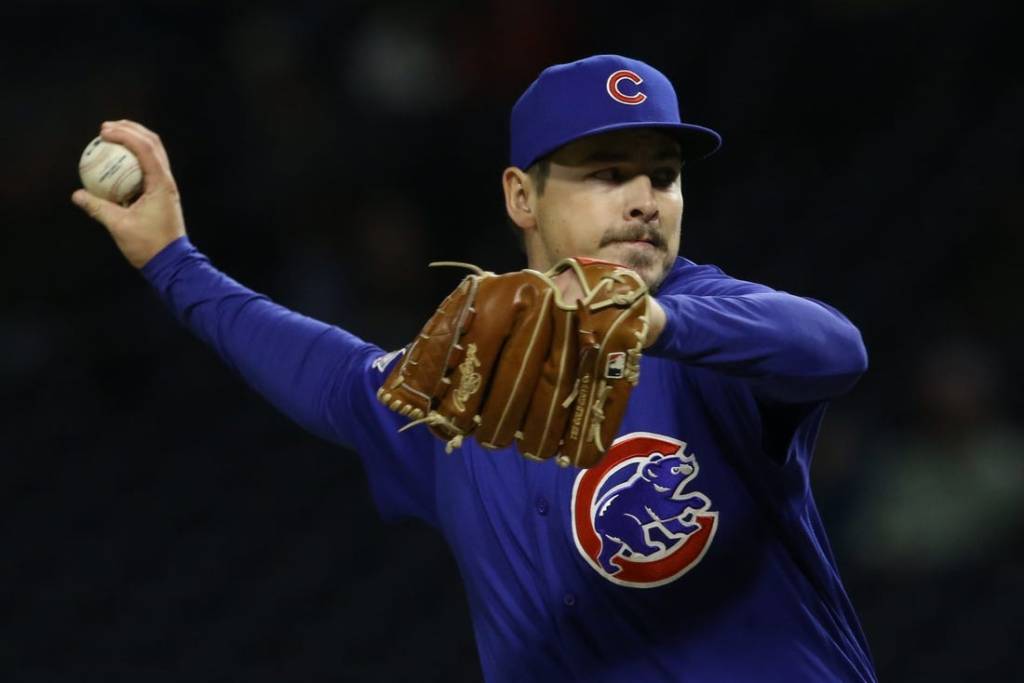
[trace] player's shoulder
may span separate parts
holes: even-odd
[[[767,286],[738,279],[728,274],[719,266],[712,264],[700,264],[679,255],[658,291],[658,294],[684,294],[697,295],[740,294],[771,291]]]

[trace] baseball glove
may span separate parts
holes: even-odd
[[[464,436],[473,436],[485,448],[500,449],[514,443],[523,456],[540,461],[554,457],[561,466],[591,467],[600,460],[618,431],[631,391],[639,381],[639,363],[648,328],[646,285],[635,271],[609,262],[568,257],[545,273],[529,269],[497,276],[471,265],[447,262],[432,264],[464,266],[473,271],[442,303],[386,379],[376,396],[391,409],[414,420],[402,429],[424,423],[447,443],[447,452],[461,445]],[[574,270],[584,296],[572,304],[565,301],[553,277],[568,269]]]

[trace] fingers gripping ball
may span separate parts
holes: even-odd
[[[445,299],[377,392],[379,401],[414,421],[402,429],[423,423],[446,442],[449,452],[470,435],[486,448],[499,449],[514,444],[525,457],[542,461],[555,456],[559,464],[589,467],[598,462],[617,435],[631,392],[639,380],[639,360],[648,329],[646,285],[634,271],[616,264],[584,259],[565,259],[546,273],[530,270],[498,275],[467,265],[473,272]],[[584,291],[582,300],[565,302],[553,277],[571,268]]]
[[[105,141],[98,137],[89,143],[83,152],[79,164],[80,179],[85,189],[94,195],[122,205],[129,204],[142,193],[142,174],[138,160],[132,152],[120,144]]]

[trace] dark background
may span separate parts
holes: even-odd
[[[542,67],[600,51],[634,55],[662,69],[676,83],[685,119],[715,127],[726,139],[722,152],[684,172],[684,255],[741,277],[828,301],[858,323],[869,349],[872,368],[851,394],[834,403],[817,449],[815,492],[883,681],[1023,681],[1024,609],[1021,238],[1024,221],[1024,82],[1017,67],[1019,27],[1006,4],[876,0],[823,0],[769,4],[539,2],[296,2],[275,8],[244,2],[65,3],[8,1],[0,11],[0,67],[3,73],[0,174],[0,387],[0,677],[4,680],[477,680],[480,675],[459,576],[440,535],[415,523],[382,524],[354,455],[307,436],[263,403],[167,314],[101,229],[70,204],[78,156],[104,119],[135,118],[160,133],[169,151],[193,242],[230,275],[286,305],[392,348],[405,344],[458,276],[425,269],[432,259],[467,260],[499,272],[524,265],[504,218],[498,177],[506,159],[507,111]]]

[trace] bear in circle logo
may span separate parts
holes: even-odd
[[[573,535],[577,549],[592,567],[607,580],[623,586],[646,588],[660,586],[676,580],[699,563],[712,542],[717,526],[718,513],[712,509],[712,500],[690,487],[700,474],[696,454],[686,454],[686,443],[662,435],[636,432],[618,437],[600,463],[579,473],[574,484],[571,504]]]

